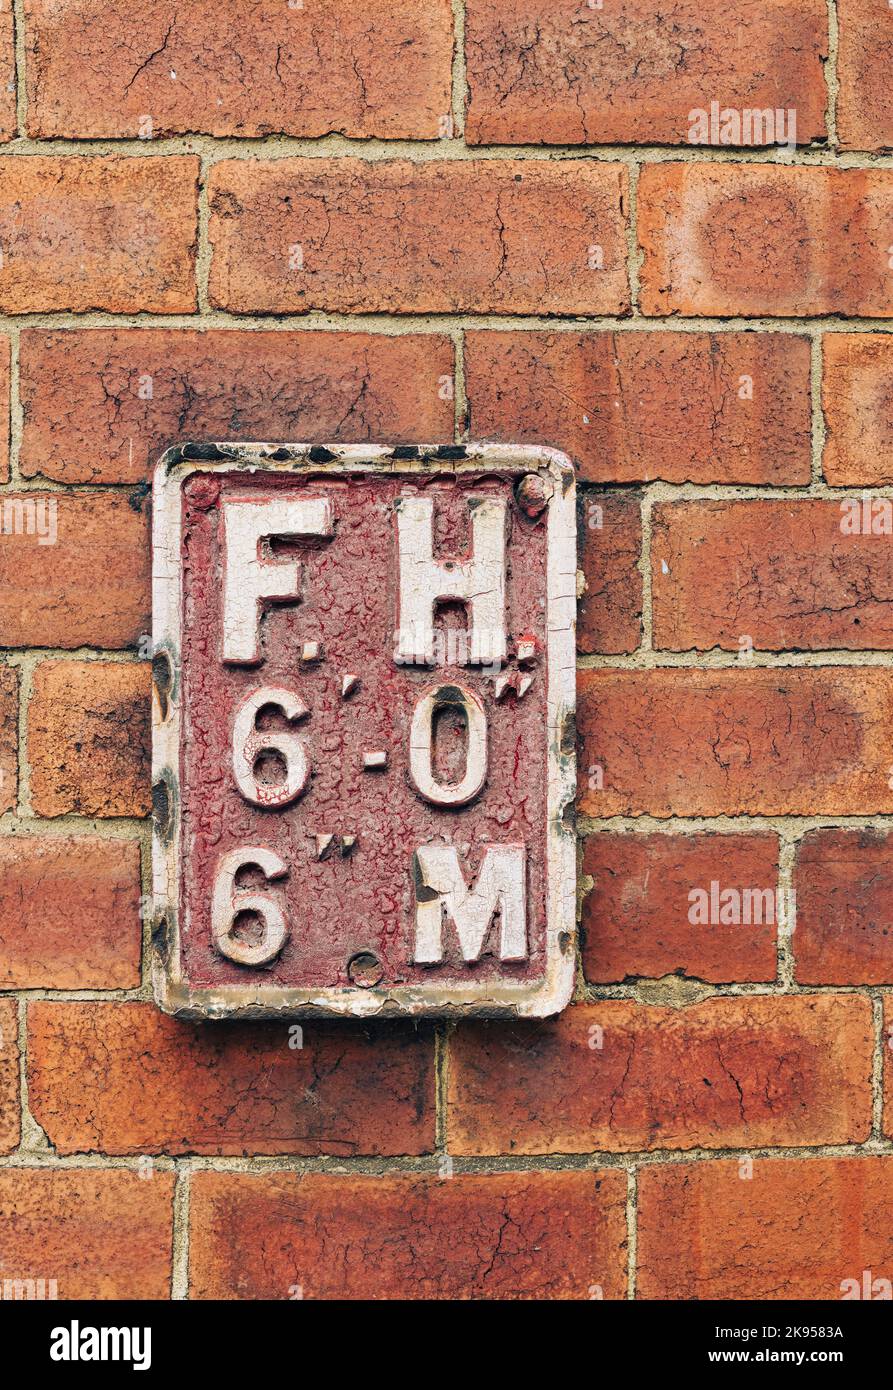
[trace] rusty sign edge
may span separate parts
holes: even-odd
[[[153,472],[152,573],[152,898],[151,962],[154,1000],[165,1013],[194,1019],[348,1017],[356,1018],[549,1017],[561,1011],[571,999],[575,975],[577,926],[576,835],[571,814],[576,795],[575,711],[576,705],[576,482],[572,461],[558,450],[542,446],[477,443],[447,446],[328,445],[220,442],[172,446],[162,455]],[[511,475],[546,471],[554,484],[547,515],[547,631],[548,653],[546,974],[538,985],[503,983],[419,991],[418,987],[307,989],[273,986],[195,988],[182,976],[179,931],[180,838],[179,833],[180,682],[181,627],[180,496],[183,483],[195,471],[216,471],[333,473],[358,471],[396,475],[443,472],[444,476],[483,468]]]

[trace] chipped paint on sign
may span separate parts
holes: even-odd
[[[575,927],[574,758],[573,743],[576,564],[574,478],[568,459],[552,450],[489,445],[443,450],[219,444],[172,448],[159,463],[154,477],[153,930],[155,996],[166,1011],[192,1016],[429,1015],[546,1016],[565,1006],[573,984]]]

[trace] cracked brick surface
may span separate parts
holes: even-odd
[[[585,885],[592,879],[582,909],[582,961],[585,978],[592,984],[621,982],[630,977],[654,978],[674,974],[712,982],[772,982],[776,975],[776,911],[750,911],[751,922],[692,924],[692,889],[699,888],[708,893],[713,882],[743,894],[745,890],[775,890],[778,877],[778,840],[775,834],[634,834],[608,831],[586,837],[581,865]]]
[[[824,136],[826,96],[821,62],[827,54],[827,11],[824,0],[775,0],[736,9],[733,24],[723,8],[686,0],[655,8],[652,0],[625,0],[625,4],[577,5],[558,0],[467,0],[465,30],[469,95],[467,139],[479,143],[687,144],[693,109],[708,108],[711,97],[718,97],[725,108],[795,108],[798,144]]]
[[[289,1020],[220,1026],[182,1022],[163,1014],[152,1004],[34,1002],[29,1011],[29,1102],[33,1113],[60,1154],[97,1151],[119,1154],[167,1153],[232,1154],[418,1154],[432,1151],[434,1136],[434,1047],[431,1032],[398,1025],[370,1028],[303,1022],[303,1047],[293,1047]]]
[[[629,305],[625,235],[628,211],[627,172],[624,166],[603,162],[504,160],[408,162],[294,158],[261,164],[227,159],[214,165],[210,179],[211,303],[235,312],[305,312],[316,308],[345,312],[389,312],[626,313]]]
[[[190,441],[240,440],[296,441],[451,442],[453,438],[453,345],[441,334],[388,335],[214,330],[206,331],[112,328],[54,332],[26,329],[21,336],[21,392],[24,420],[20,466],[25,477],[41,476],[65,483],[135,483],[145,481],[161,453],[172,444]]]
[[[8,481],[9,475],[10,398],[10,375],[11,345],[9,337],[0,333],[0,482]]]
[[[893,751],[890,733],[893,716],[893,671],[879,667],[749,668],[743,663],[736,668],[705,670],[659,668],[646,671],[605,669],[579,672],[577,721],[580,738],[578,808],[592,816],[651,814],[657,816],[871,814],[893,812],[889,772]],[[602,787],[592,773],[602,768]]]
[[[893,874],[890,870],[890,834],[876,829],[824,828],[808,832],[797,845],[793,883],[797,894],[797,921],[795,941],[796,979],[801,984],[893,984]]]
[[[686,501],[657,504],[652,515],[652,591],[655,646],[676,651],[712,649],[740,651],[742,638],[750,638],[756,650],[890,649],[893,645],[893,549],[876,535],[843,533],[841,526],[848,520],[839,500],[760,501]]]
[[[16,999],[0,999],[0,1154],[10,1153],[18,1146],[20,1138],[18,1018],[18,1005]]]
[[[297,1286],[305,1299],[589,1299],[596,1285],[606,1299],[623,1297],[626,1279],[626,1174],[617,1171],[457,1174],[445,1180],[432,1175],[355,1176],[201,1173],[192,1181],[194,1224],[190,1268],[192,1297],[289,1299]]]
[[[825,479],[832,486],[882,486],[893,482],[893,341],[888,333],[826,333],[822,338],[823,371],[821,400],[826,433],[822,464]]]
[[[35,156],[24,158],[0,155],[0,244],[4,250],[0,273],[0,311],[11,314],[64,310],[80,312],[98,308],[120,313],[193,311],[196,300],[194,276],[199,160],[191,155],[137,158]]]
[[[889,264],[889,225],[893,207],[893,170],[672,162],[643,166],[638,189],[639,241],[644,257],[640,271],[642,311],[649,315],[753,315],[805,317],[832,314],[889,317],[893,311],[893,284]]]
[[[91,1169],[54,1171],[43,1168],[24,1167],[0,1171],[0,1245],[3,1251],[3,1279],[55,1279],[58,1299],[91,1300],[126,1299],[157,1300],[170,1298],[174,1174],[155,1171],[147,1180],[134,1171]]]
[[[639,1268],[637,1295],[649,1299],[800,1299],[837,1301],[843,1296],[845,1279],[855,1279],[861,1291],[864,1270],[888,1271],[893,1261],[893,1157],[754,1159],[751,1178],[737,1161],[721,1160],[706,1164],[662,1164],[643,1168],[639,1180]]]
[[[86,836],[5,836],[0,837],[0,988],[24,989],[39,988],[73,989],[134,988],[140,984],[140,855],[138,842]]]
[[[16,93],[14,31],[14,16],[12,4],[6,4],[0,10],[0,142],[6,142],[16,134]]]
[[[571,454],[586,481],[624,483],[642,481],[802,484],[810,479],[809,339],[793,334],[668,332],[548,332],[540,331],[472,331],[466,337],[465,371],[472,437],[553,445]]]
[[[641,638],[642,580],[639,564],[642,543],[641,498],[639,494],[581,493],[579,503],[579,562],[585,582],[585,589],[578,602],[577,627],[577,649],[582,653],[627,653],[635,650]]]
[[[457,1155],[572,1153],[864,1142],[871,1128],[872,1025],[870,1000],[854,995],[716,997],[680,1009],[613,1000],[571,1006],[560,1018],[537,1025],[473,1023],[456,1030],[449,1041],[448,1149]]]
[[[228,0],[225,6],[161,0],[135,23],[132,6],[121,0],[104,0],[100,24],[91,0],[25,0],[29,131],[35,137],[116,138],[202,132],[220,136],[262,136],[276,132],[312,138],[334,132],[357,138],[438,138],[450,106],[452,15],[449,0],[391,0],[384,6],[360,7],[351,0],[319,0],[289,7],[283,0]]]
[[[836,0],[839,36],[838,45],[838,74],[837,123],[841,148],[856,150],[883,151],[893,148],[893,97],[890,90],[890,73],[893,60],[893,18],[889,6],[876,4],[871,0]]]
[[[18,782],[18,677],[16,672],[10,668],[0,667],[0,812],[12,810],[16,805]]]

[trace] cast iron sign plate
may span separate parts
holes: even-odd
[[[575,924],[574,756],[576,560],[574,475],[566,457],[551,450],[496,446],[387,448],[221,444],[181,446],[164,455],[154,476],[153,589],[153,943],[156,998],[164,1010],[188,1016],[549,1015],[566,1005],[573,983]]]

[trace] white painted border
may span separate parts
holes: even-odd
[[[172,676],[165,709],[153,683],[153,789],[165,783],[169,810],[166,827],[153,820],[152,884],[154,901],[152,974],[156,1001],[164,1011],[185,1017],[366,1017],[551,1016],[566,1006],[573,988],[576,952],[576,838],[571,814],[576,792],[574,725],[576,698],[576,498],[574,470],[566,455],[548,448],[486,444],[459,446],[417,446],[417,457],[406,459],[391,447],[370,445],[293,445],[224,443],[170,448],[155,467],[153,482],[153,651],[169,656]],[[521,981],[475,982],[456,988],[415,984],[377,991],[358,988],[302,989],[241,985],[193,989],[182,975],[179,924],[180,832],[179,803],[182,601],[181,574],[181,493],[184,482],[193,472],[269,472],[319,474],[356,471],[408,476],[441,472],[445,475],[482,470],[513,476],[539,471],[552,485],[547,522],[547,871],[546,972],[538,984]]]

